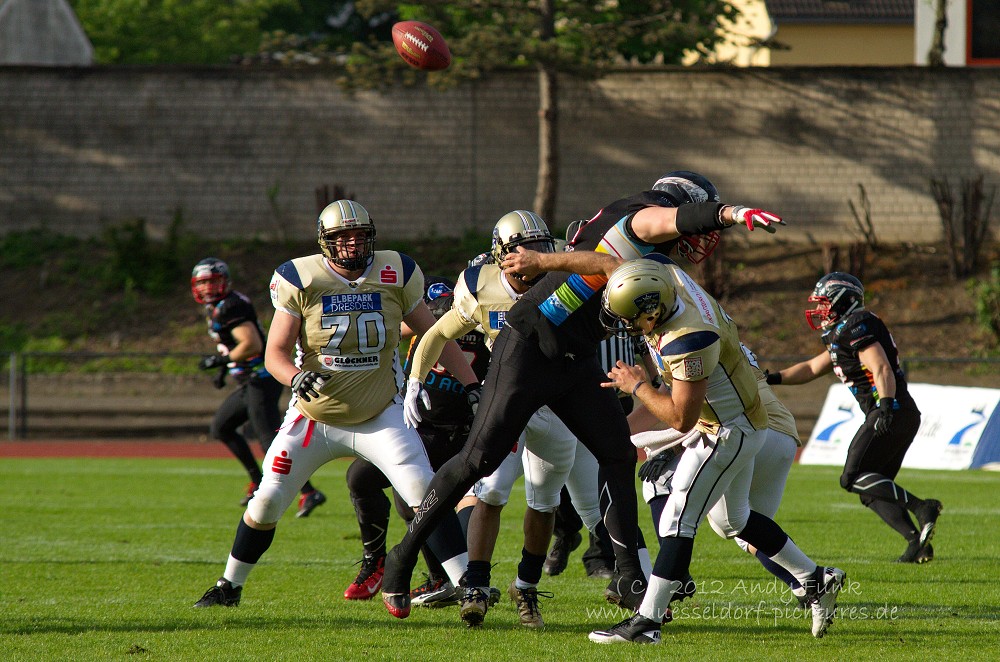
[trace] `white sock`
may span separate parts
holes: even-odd
[[[671,581],[655,575],[650,575],[647,590],[638,613],[644,617],[658,622],[662,622],[673,594],[682,587],[683,582],[677,580]]]
[[[814,575],[817,565],[796,546],[790,537],[785,544],[779,552],[770,558],[776,563],[789,572],[797,579],[802,586],[813,586]]]
[[[519,576],[515,580],[515,586],[518,590],[522,590],[537,587],[537,583],[529,583],[523,580]]]
[[[464,552],[450,559],[442,562],[442,566],[447,574],[451,582],[454,586],[458,586],[459,581],[466,570],[468,565],[468,554]]]
[[[227,562],[226,568],[223,577],[234,586],[241,586],[245,584],[248,576],[255,566],[255,564],[246,563],[238,560],[230,555]]]

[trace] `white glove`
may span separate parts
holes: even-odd
[[[734,206],[731,211],[734,222],[743,222],[748,228],[751,231],[758,227],[762,228],[769,233],[775,233],[777,228],[773,225],[786,225],[780,217],[773,213],[760,209],[749,208],[740,206]]]
[[[431,406],[429,395],[424,388],[422,382],[414,378],[410,378],[407,382],[403,414],[404,422],[408,428],[416,428],[418,424],[422,419],[418,406],[418,400],[424,404],[425,409],[430,410]]]

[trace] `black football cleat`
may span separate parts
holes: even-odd
[[[657,621],[646,618],[639,614],[635,614],[607,630],[592,631],[589,635],[590,641],[603,644],[616,643],[656,644],[661,643],[661,624]]]
[[[216,606],[235,607],[239,604],[241,598],[242,586],[234,586],[228,581],[221,577],[218,583],[207,591],[193,606],[196,608],[204,608]]]

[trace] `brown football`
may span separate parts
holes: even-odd
[[[399,55],[410,65],[421,70],[435,71],[447,68],[451,62],[451,55],[447,44],[439,32],[433,27],[425,23],[417,21],[404,21],[393,24],[392,31],[393,43]]]

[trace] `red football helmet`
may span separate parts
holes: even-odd
[[[202,304],[214,304],[226,297],[231,290],[230,276],[228,266],[224,261],[213,257],[208,257],[196,264],[192,272],[191,281],[191,288],[193,296],[196,302]]]

